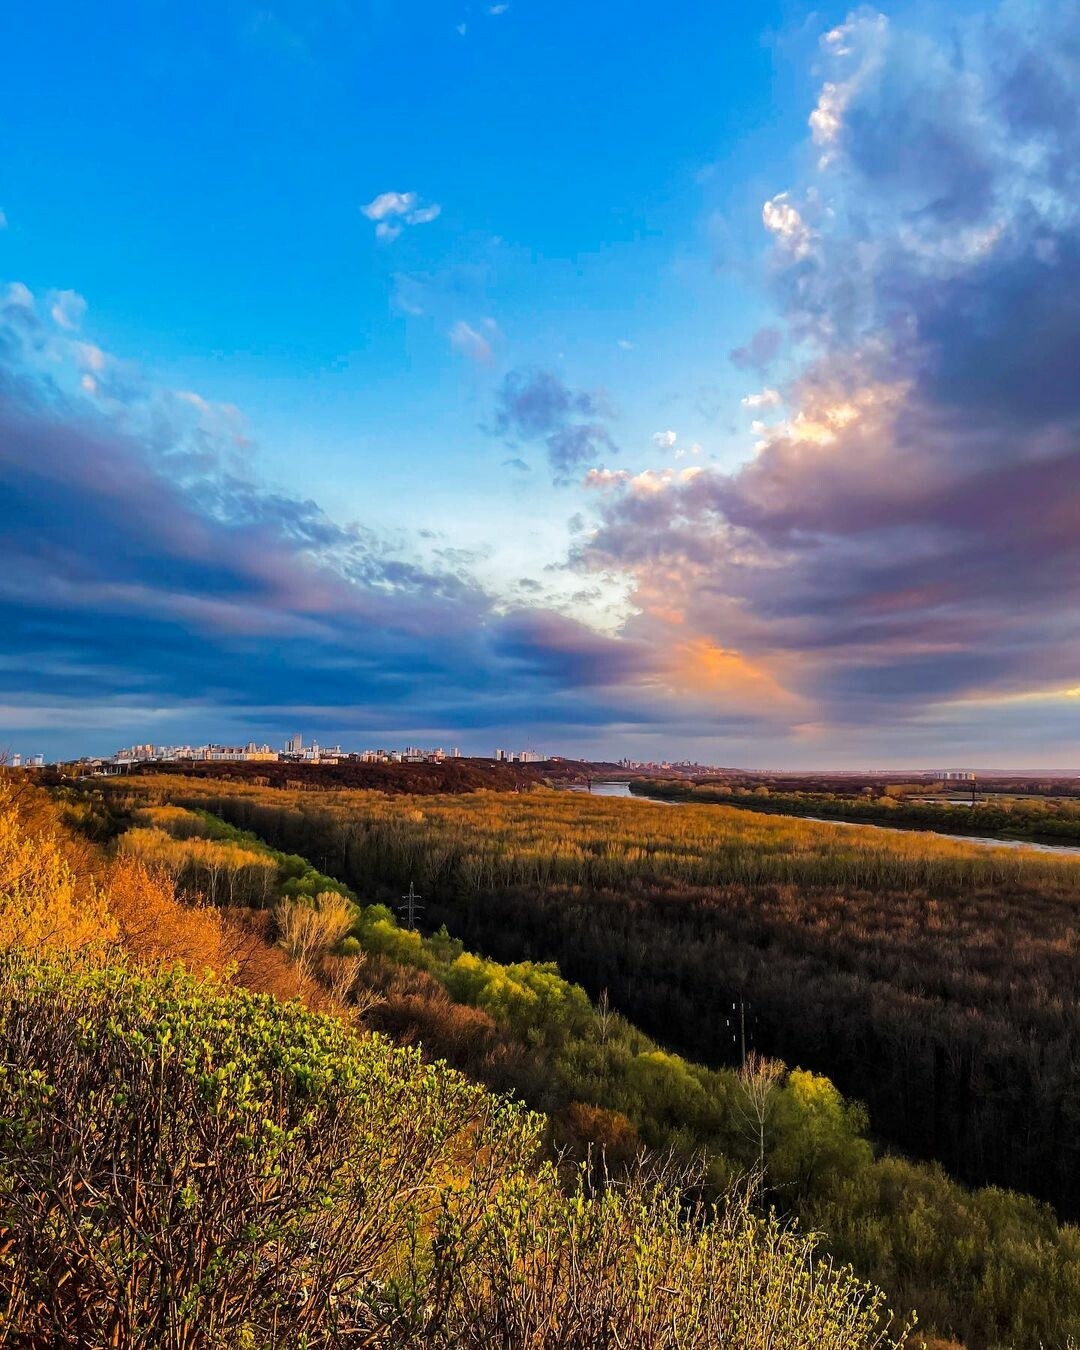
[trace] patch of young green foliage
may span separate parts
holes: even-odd
[[[813,1255],[813,1243],[735,1202],[721,1210],[689,1210],[656,1179],[639,1174],[622,1189],[592,1195],[581,1178],[567,1193],[551,1165],[535,1165],[540,1123],[526,1111],[379,1038],[357,1036],[333,1018],[181,972],[36,957],[11,950],[0,961],[0,1345],[122,1346],[129,1350],[271,1347],[580,1347],[618,1344],[632,1350],[766,1349],[879,1350],[896,1346],[878,1294]]]

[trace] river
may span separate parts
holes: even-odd
[[[870,822],[841,820],[768,811],[756,813],[781,816],[791,819],[802,819],[829,825],[877,830],[895,834],[928,834],[934,837],[983,847],[1006,848],[1021,848],[1043,853],[1080,857],[1080,847],[957,834],[918,828],[889,827]],[[685,802],[651,797],[631,793],[629,782],[617,781],[592,782],[591,794],[595,796],[626,798],[671,806],[691,804]],[[573,791],[590,792],[584,785],[571,785]],[[738,809],[753,810],[733,800],[730,805]],[[703,805],[714,805],[720,803],[699,803]]]

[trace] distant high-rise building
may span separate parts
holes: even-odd
[[[303,746],[303,739],[302,734],[298,733],[289,738],[286,745],[286,753],[297,754],[301,753]]]

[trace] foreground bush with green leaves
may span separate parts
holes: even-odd
[[[0,1343],[10,1345],[165,1347],[287,1346],[664,1347],[809,1347],[848,1350],[896,1345],[884,1330],[880,1297],[844,1272],[814,1260],[811,1241],[754,1216],[736,1200],[719,1212],[689,1211],[666,1188],[642,1175],[594,1197],[581,1182],[566,1191],[551,1164],[538,1164],[539,1118],[379,1038],[357,1036],[338,1020],[174,969],[148,973],[126,964],[90,965],[11,951],[0,957]]]

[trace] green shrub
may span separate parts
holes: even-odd
[[[815,1257],[812,1242],[733,1203],[720,1211],[686,1210],[678,1193],[639,1173],[622,1188],[592,1196],[583,1176],[565,1192],[552,1165],[534,1166],[542,1122],[527,1112],[376,1038],[358,1038],[337,1020],[175,970],[148,974],[124,965],[90,968],[8,952],[0,967],[0,1345],[60,1347],[121,1346],[128,1350],[208,1350],[229,1347],[522,1347],[551,1350],[619,1345],[631,1350],[882,1350],[899,1344],[886,1330],[880,1295]]]
[[[406,1239],[452,1194],[449,1183],[466,1149],[486,1148],[501,1167],[519,1166],[535,1145],[535,1123],[454,1074],[422,1064],[418,1056],[376,1039],[356,1039],[338,1022],[266,996],[243,993],[175,971],[148,975],[124,966],[96,969],[10,957],[0,962],[0,1227],[6,1235],[4,1337],[12,1345],[163,1347],[225,1346],[244,1327],[256,1345],[328,1345],[373,1333],[380,1321],[370,1291],[391,1276]]]

